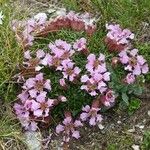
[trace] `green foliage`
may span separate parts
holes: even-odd
[[[138,109],[140,108],[141,103],[140,99],[135,98],[131,98],[128,108],[128,114],[131,115]]]
[[[146,131],[144,134],[143,142],[142,146],[142,150],[149,150],[150,148],[150,131]]]

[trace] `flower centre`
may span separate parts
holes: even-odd
[[[40,106],[41,109],[44,110],[49,106],[45,103],[41,103]]]
[[[43,89],[43,83],[44,85],[43,81],[38,81],[36,84],[35,88],[39,91],[42,91]]]
[[[75,72],[70,68],[69,67],[66,71],[69,76],[73,74]]]
[[[30,59],[29,61],[30,67],[36,67],[39,63],[40,60],[37,58],[33,58],[35,59]]]
[[[91,82],[88,86],[88,89],[91,91],[95,90],[97,87],[95,84],[91,84]]]
[[[64,52],[63,56],[62,54],[62,59],[66,59],[70,56],[69,52]]]
[[[131,66],[135,66],[137,63],[137,61],[135,57],[132,57],[129,62],[129,63]]]
[[[100,63],[99,60],[95,60],[94,65],[95,69],[96,68],[98,67]]]
[[[57,67],[60,65],[60,58],[54,58],[53,60],[53,64],[56,68]]]

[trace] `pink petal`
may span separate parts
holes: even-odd
[[[104,56],[101,52],[98,59],[98,60],[103,61],[105,61],[105,54]]]
[[[26,87],[30,89],[30,88],[34,87],[35,83],[35,79],[34,78],[30,78],[26,80],[25,85]]]
[[[64,131],[64,125],[63,127],[60,123],[58,126],[57,124],[56,131],[57,135],[58,134],[63,131]]]
[[[66,117],[63,122],[64,125],[67,125],[71,123],[72,119],[71,117]]]
[[[46,90],[51,90],[51,84],[50,86],[51,82],[48,78],[48,81],[47,79],[44,85],[44,88],[48,89]]]
[[[30,95],[32,98],[36,98],[37,96],[38,91],[36,89],[32,89],[28,91]]]
[[[81,113],[80,118],[82,121],[86,121],[88,117],[88,113]]]
[[[93,126],[97,125],[96,124],[96,118],[95,117],[91,117],[89,121],[89,124]]]
[[[28,50],[24,52],[24,58],[29,59],[33,58],[30,56],[30,51]]]
[[[103,79],[106,81],[110,81],[110,72],[107,72],[103,74]]]
[[[93,54],[91,54],[87,57],[88,61],[93,62],[96,60],[96,56]]]
[[[43,79],[43,73],[39,73],[39,74],[35,76],[37,77],[35,77],[37,81],[42,81]]]
[[[79,131],[73,131],[72,137],[76,138],[77,139],[81,138],[80,137]]]
[[[132,56],[136,56],[138,52],[138,49],[134,49],[130,51],[130,53]]]
[[[36,98],[37,101],[41,103],[45,102],[45,100],[47,92],[44,92],[44,91],[40,93]]]
[[[142,65],[147,61],[142,57],[144,56],[138,55],[137,58],[138,63],[141,65]]]
[[[22,91],[22,93],[17,96],[22,102],[23,102],[28,99],[29,95],[26,91]]]
[[[134,67],[133,74],[136,75],[140,75],[141,73],[141,69],[139,65],[137,65]]]
[[[32,121],[29,126],[29,130],[34,131],[36,131],[38,127],[36,122]]]
[[[33,114],[38,117],[42,117],[43,111],[44,110],[38,109],[34,111],[33,110]]]
[[[45,56],[45,52],[42,50],[38,50],[36,53],[37,58],[39,58],[39,59],[44,57]]]
[[[78,67],[75,67],[74,69],[74,73],[78,75],[81,71],[82,70]]]
[[[48,107],[52,107],[54,103],[54,100],[52,99],[48,99],[48,102],[47,100]]]
[[[89,93],[91,96],[95,96],[98,95],[96,91],[93,91]]]
[[[81,109],[83,110],[81,111],[89,112],[90,111],[90,107],[91,106],[87,105]]]
[[[34,100],[31,100],[32,103],[31,110],[34,111],[40,108],[40,104]]]
[[[142,73],[144,74],[148,73],[149,69],[148,64],[146,64],[142,66]]]
[[[101,122],[102,120],[102,116],[99,114],[97,114],[96,119],[97,117],[97,122]]]
[[[83,126],[83,125],[80,120],[76,120],[74,123],[75,127]]]
[[[59,82],[62,87],[65,86],[66,86],[65,79],[63,78],[59,80]]]
[[[81,78],[81,82],[83,82],[83,83],[88,81],[89,79],[90,78],[86,75],[83,75]]]

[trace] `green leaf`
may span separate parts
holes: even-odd
[[[138,87],[134,88],[134,94],[137,95],[141,95],[143,91],[143,88],[140,86],[136,86]]]
[[[129,104],[129,98],[126,93],[122,93],[122,98],[124,102],[125,102],[128,107]]]

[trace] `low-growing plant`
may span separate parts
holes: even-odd
[[[144,134],[143,142],[142,146],[142,150],[149,150],[150,148],[150,131],[146,131]]]
[[[12,27],[16,35],[17,40],[21,45],[24,52],[24,62],[20,66],[20,71],[16,76],[18,83],[21,83],[21,93],[17,97],[17,103],[14,104],[14,110],[17,116],[25,130],[31,130],[35,131],[39,128],[48,127],[52,124],[54,119],[56,124],[65,116],[65,118],[61,124],[57,125],[56,130],[57,134],[61,133],[63,137],[63,142],[68,143],[71,137],[78,139],[80,136],[79,131],[75,128],[82,127],[84,122],[89,122],[90,127],[102,122],[103,118],[102,114],[102,110],[106,110],[112,107],[117,103],[123,106],[129,106],[129,111],[132,111],[139,107],[136,100],[132,101],[131,97],[142,94],[143,79],[145,74],[147,74],[149,70],[147,62],[133,46],[131,41],[134,39],[134,34],[128,29],[123,29],[117,24],[107,24],[106,28],[108,31],[107,35],[103,37],[105,46],[103,50],[99,50],[98,46],[96,51],[92,49],[89,41],[93,38],[96,33],[96,25],[93,18],[88,13],[82,14],[77,14],[74,12],[60,12],[62,14],[48,21],[46,13],[40,13],[33,17],[25,21],[18,21],[16,20],[12,22]],[[68,32],[68,36],[62,36],[62,34]],[[33,48],[33,51],[28,50]],[[75,32],[78,32],[76,36]]]

